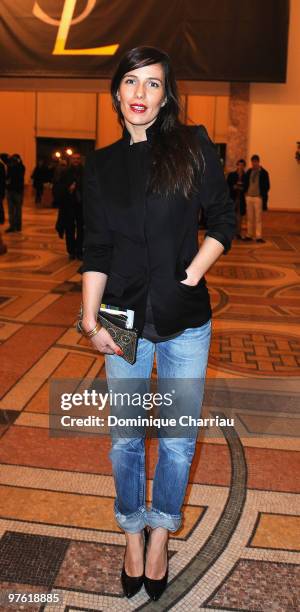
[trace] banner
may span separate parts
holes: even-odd
[[[110,78],[122,54],[127,50],[140,45],[149,45],[161,48],[169,53],[174,63],[177,78],[183,80],[284,82],[286,75],[289,5],[289,0],[143,0],[139,3],[134,0],[1,0],[3,20],[1,26],[0,76],[33,77]]]

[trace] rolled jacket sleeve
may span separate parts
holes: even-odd
[[[81,273],[89,271],[96,271],[108,274],[110,270],[110,265],[113,246],[113,242],[112,233],[109,231],[105,212],[101,203],[101,194],[100,187],[95,168],[95,153],[92,153],[87,159],[84,171],[83,188],[83,206],[84,228],[83,263],[80,269]]]
[[[224,247],[224,253],[227,253],[230,248],[232,240],[236,232],[236,220],[234,203],[230,197],[222,166],[217,153],[216,147],[210,139],[204,126],[199,126],[199,133],[204,166],[202,179],[200,187],[200,193],[201,203],[205,216],[206,226],[207,230],[204,237],[209,236],[214,238],[220,242]]]

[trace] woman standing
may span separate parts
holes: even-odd
[[[112,80],[111,89],[113,104],[123,129],[123,137],[114,144],[94,152],[86,162],[84,198],[85,242],[83,266],[83,328],[95,348],[105,354],[107,380],[132,378],[150,380],[155,353],[158,377],[162,379],[204,379],[206,370],[210,342],[211,308],[204,275],[223,252],[228,250],[235,231],[235,216],[220,163],[214,147],[203,126],[185,127],[179,120],[179,97],[169,57],[163,52],[151,47],[139,47],[125,53]],[[166,587],[168,574],[167,548],[168,532],[178,531],[182,520],[181,508],[183,503],[196,440],[190,437],[159,438],[159,456],[153,483],[152,506],[147,509],[145,501],[144,442],[142,437],[129,439],[121,437],[112,441],[111,457],[116,489],[115,514],[117,522],[125,532],[127,543],[122,574],[122,584],[127,597],[133,596],[144,584],[151,599],[158,599]],[[131,365],[121,358],[122,352],[105,329],[95,319],[101,302],[135,310],[134,324],[139,333],[136,363]],[[198,249],[198,220],[200,209],[205,213],[207,227],[206,238]],[[145,556],[144,529],[151,528]]]

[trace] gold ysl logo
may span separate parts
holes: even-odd
[[[77,49],[66,49],[66,43],[69,33],[71,25],[77,24],[84,20],[92,11],[96,4],[96,0],[87,0],[87,5],[80,15],[75,18],[73,18],[77,0],[65,0],[64,3],[61,19],[57,20],[50,17],[41,9],[37,1],[35,3],[33,9],[33,16],[50,25],[57,26],[58,28],[57,36],[52,54],[55,55],[114,55],[118,48],[119,44],[105,46],[93,48]]]

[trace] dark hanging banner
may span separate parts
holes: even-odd
[[[128,49],[141,45],[150,45],[164,49],[169,53],[175,65],[177,78],[187,80],[204,80],[285,82],[286,72],[289,8],[289,0],[140,0],[18,0],[1,0],[3,20],[1,30],[0,76],[106,78],[110,77],[122,54]]]

